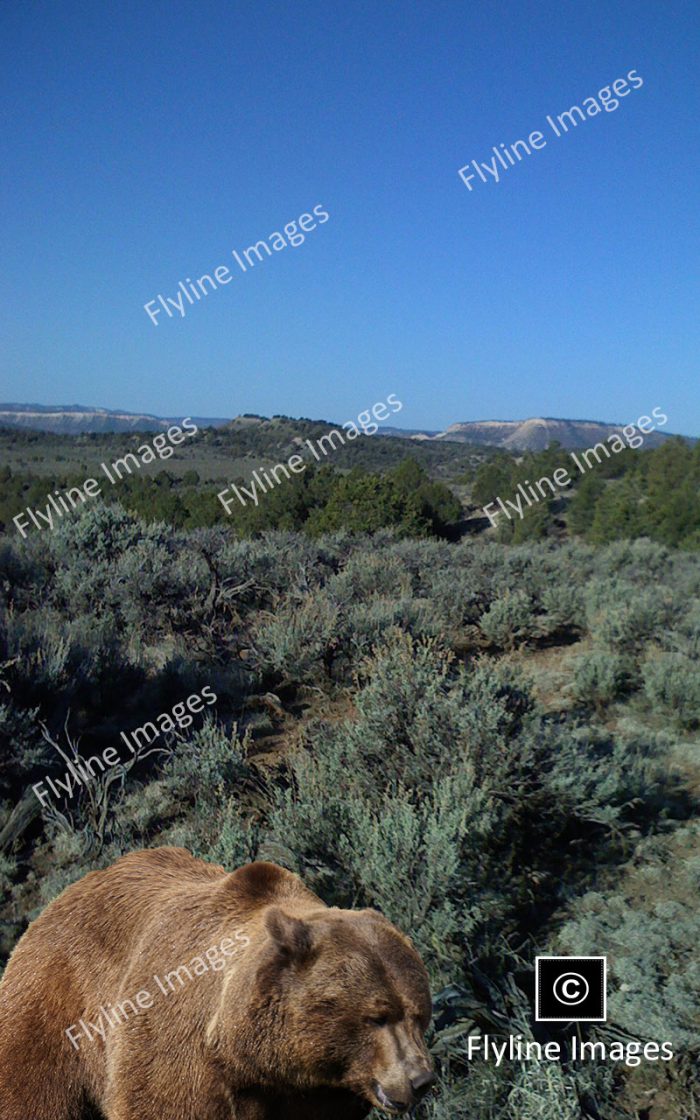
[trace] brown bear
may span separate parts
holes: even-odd
[[[432,1013],[426,970],[410,941],[377,911],[329,908],[293,874],[273,864],[258,861],[230,873],[175,847],[135,852],[71,885],[31,924],[13,952],[0,985],[0,1120],[81,1120],[94,1114],[113,1120],[359,1120],[374,1106],[389,1114],[412,1108],[435,1080],[423,1037]]]

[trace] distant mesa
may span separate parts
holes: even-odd
[[[30,404],[0,404],[0,426],[35,430],[58,434],[107,433],[166,430],[169,426],[182,420],[182,416],[165,418],[147,414],[76,405],[60,406],[50,406]],[[223,426],[229,420],[221,418],[191,417],[198,427]]]
[[[522,421],[489,421],[454,423],[434,438],[438,439],[501,447],[505,450],[516,451],[544,451],[552,442],[557,441],[567,450],[585,449],[605,440],[614,433],[620,431],[624,425],[597,421],[548,418],[532,418]],[[668,438],[670,433],[652,432],[644,436],[644,447],[658,446]]]
[[[622,424],[585,420],[572,420],[540,417],[517,421],[486,420],[453,423],[443,431],[423,429],[405,429],[382,426],[378,435],[419,441],[439,441],[496,447],[515,452],[544,450],[555,440],[568,450],[588,448],[620,431]],[[0,404],[0,427],[22,428],[58,434],[109,433],[165,430],[171,424],[182,420],[182,416],[169,417],[77,405]],[[300,419],[278,415],[270,418],[251,413],[245,413],[233,418],[191,417],[199,428],[209,427],[238,429],[257,426],[275,428],[280,424],[292,425],[302,423]],[[644,436],[644,447],[652,447],[659,445],[672,434],[655,431]],[[307,423],[331,426],[333,421],[305,419]]]
[[[623,425],[597,421],[548,418],[531,418],[519,421],[505,421],[495,420],[458,422],[452,424],[442,432],[423,430],[382,429],[382,434],[419,440],[430,440],[455,442],[502,448],[506,451],[544,451],[554,440],[567,450],[585,449],[607,439],[613,434],[622,430]],[[655,431],[644,435],[644,447],[657,447],[672,435]]]

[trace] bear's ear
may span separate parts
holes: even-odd
[[[276,947],[279,954],[285,962],[302,961],[310,956],[313,946],[313,937],[311,927],[302,920],[288,914],[280,908],[275,906],[268,910],[265,917],[266,928]]]

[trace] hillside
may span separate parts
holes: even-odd
[[[544,451],[552,442],[557,441],[567,450],[583,449],[605,440],[613,434],[622,430],[622,425],[595,421],[548,418],[533,418],[521,421],[479,421],[454,423],[444,431],[432,437],[436,439],[499,447],[510,451]],[[647,446],[658,446],[670,437],[668,433],[652,432],[645,439]],[[432,438],[427,434],[417,438]]]
[[[592,446],[622,430],[623,425],[598,421],[544,418],[508,421],[492,420],[455,422],[442,431],[381,426],[377,434],[402,439],[410,439],[417,443],[446,442],[498,448],[517,452],[545,450],[555,440],[565,449],[576,450]],[[0,403],[0,426],[71,435],[86,433],[110,433],[164,430],[182,417],[161,417],[151,414],[86,407],[78,405],[62,406]],[[291,425],[340,426],[340,422],[281,416],[268,417],[243,414],[231,419],[204,417],[192,417],[199,427],[225,428],[237,432],[249,429],[265,433],[286,424]],[[660,446],[672,433],[653,432],[645,440],[648,447]]]
[[[281,417],[270,418],[242,416],[214,429],[194,418],[201,432],[193,443],[182,446],[167,462],[167,469],[177,476],[195,468],[203,481],[224,482],[240,477],[248,479],[255,468],[270,466],[300,452],[310,458],[306,442],[320,439],[333,429],[329,422]],[[94,432],[87,430],[76,433],[43,432],[27,428],[0,427],[0,462],[15,471],[54,477],[65,473],[90,473],[103,459],[134,450],[148,438],[139,434],[142,429]],[[390,469],[412,456],[433,476],[448,477],[477,465],[494,452],[488,447],[472,447],[464,442],[426,440],[419,443],[406,438],[380,439],[373,436],[363,436],[333,451],[332,464],[340,470],[358,466],[368,469]],[[147,474],[155,473],[166,464],[159,462],[145,469]]]
[[[430,970],[436,1019],[430,1042],[440,1071],[440,1093],[415,1114],[422,1120],[686,1120],[697,1115],[700,984],[697,968],[699,720],[700,564],[697,556],[641,540],[594,549],[583,543],[510,545],[467,539],[457,544],[337,532],[315,540],[283,530],[243,541],[217,527],[180,531],[161,524],[146,526],[117,506],[98,504],[37,540],[8,539],[0,551],[0,689],[0,966],[36,912],[70,882],[136,848],[175,845],[230,869],[257,857],[291,867],[330,905],[379,908],[410,934]],[[580,1025],[581,1037],[600,1045],[671,1042],[675,1061],[648,1063],[506,1061],[501,1066],[467,1059],[466,1038],[476,1032],[562,1042],[565,1025],[533,1023],[532,973],[537,955],[609,956],[609,1022]],[[66,759],[104,758],[112,747],[119,762],[63,797]],[[124,752],[122,737],[158,719],[154,748]],[[207,689],[215,703],[191,717],[183,700]]]
[[[159,417],[147,414],[77,405],[66,405],[48,406],[32,404],[17,404],[5,403],[0,405],[0,426],[23,428],[60,434],[99,433],[141,431],[158,431],[166,429],[176,419]],[[228,422],[222,418],[194,418],[199,426],[218,426]]]
[[[587,450],[516,451],[450,440],[383,438],[361,435],[350,442],[324,421],[240,417],[221,428],[204,428],[183,446],[162,446],[157,457],[147,449],[156,440],[167,443],[167,433],[89,433],[65,435],[14,429],[0,430],[0,530],[15,532],[14,517],[34,506],[45,509],[50,489],[57,492],[102,474],[102,464],[120,460],[119,483],[103,495],[146,520],[161,520],[177,528],[225,526],[243,536],[271,529],[302,530],[313,536],[337,530],[372,532],[385,527],[407,536],[435,535],[450,539],[486,532],[512,542],[578,536],[595,543],[646,536],[665,545],[700,548],[700,442],[669,438],[657,447],[625,448],[604,453],[604,441],[598,443],[599,452],[586,459]],[[302,464],[301,472],[285,478],[284,466],[293,458]],[[567,481],[556,486],[550,480],[562,470]]]

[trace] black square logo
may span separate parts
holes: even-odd
[[[606,998],[607,960],[605,956],[582,957],[553,957],[537,956],[536,961],[535,992],[535,1017],[537,1021],[602,1022],[606,1020]]]

